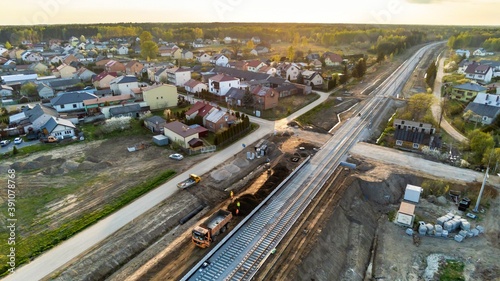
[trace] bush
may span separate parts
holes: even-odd
[[[131,126],[131,117],[113,117],[113,118],[106,120],[104,125],[102,127],[103,132],[106,133],[110,133],[118,130],[122,130],[129,129]]]

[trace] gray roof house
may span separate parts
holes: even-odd
[[[84,100],[95,99],[98,97],[96,95],[85,92],[70,92],[61,94],[52,99],[51,98],[51,103],[54,108],[59,112],[63,112],[76,111],[80,110],[84,111],[85,107],[83,103]]]
[[[55,93],[53,89],[48,84],[44,83],[40,83],[37,87],[38,94],[40,98],[45,99],[54,97]]]
[[[126,116],[134,118],[138,118],[141,111],[141,106],[138,104],[132,104],[130,105],[125,105],[112,108],[109,110],[110,116],[111,117],[122,117]]]
[[[475,98],[473,102],[470,102],[467,106],[464,111],[464,117],[470,121],[481,123],[485,125],[491,124],[500,112],[500,96],[496,95],[483,93],[479,93]],[[468,116],[470,110],[473,114]]]
[[[245,94],[245,90],[233,87],[229,89],[229,90],[226,94],[226,100],[228,103],[229,104],[233,106],[242,106],[242,101]]]
[[[61,118],[59,118],[51,117],[41,129],[44,134],[47,135],[53,136],[59,139],[70,138],[74,136],[75,136],[75,126],[71,121]]]

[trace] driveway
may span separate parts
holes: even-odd
[[[443,129],[446,132],[453,138],[459,142],[468,142],[468,139],[455,129],[446,119],[441,117],[441,104],[443,100],[441,96],[442,80],[444,73],[444,58],[440,58],[438,65],[438,69],[435,81],[433,93],[435,97],[435,101],[431,108],[435,120],[439,122],[440,118],[441,120],[439,127]]]

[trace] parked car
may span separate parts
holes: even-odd
[[[181,160],[183,159],[183,155],[176,153],[174,154],[169,155],[169,158],[180,161]]]
[[[0,143],[1,147],[5,147],[5,146],[9,145],[10,141],[11,140],[4,140],[0,141]]]
[[[20,137],[16,137],[14,140],[14,144],[21,144],[23,141],[24,140]]]
[[[476,215],[471,213],[467,213],[466,216],[473,219],[476,219],[478,217]]]

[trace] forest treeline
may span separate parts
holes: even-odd
[[[455,35],[451,36],[448,41],[448,46],[453,49],[468,48],[477,48],[482,47],[489,51],[500,51],[500,29],[490,29],[469,31],[465,31]]]
[[[34,43],[53,39],[68,40],[71,36],[91,38],[102,40],[113,38],[138,36],[144,31],[149,31],[155,39],[161,39],[168,42],[173,41],[191,41],[198,38],[207,39],[231,37],[236,38],[250,38],[257,35],[264,42],[275,42],[279,40],[292,43],[303,42],[315,43],[319,45],[328,46],[363,43],[374,53],[382,53],[386,55],[398,52],[414,45],[429,41],[444,40],[450,38],[449,45],[454,48],[464,46],[482,46],[497,49],[499,44],[500,30],[496,28],[433,26],[372,25],[364,24],[316,24],[294,23],[268,23],[264,24],[256,23],[119,23],[115,24],[84,24],[62,25],[14,26],[8,26],[0,27],[0,42],[8,42],[15,46],[26,40]]]

